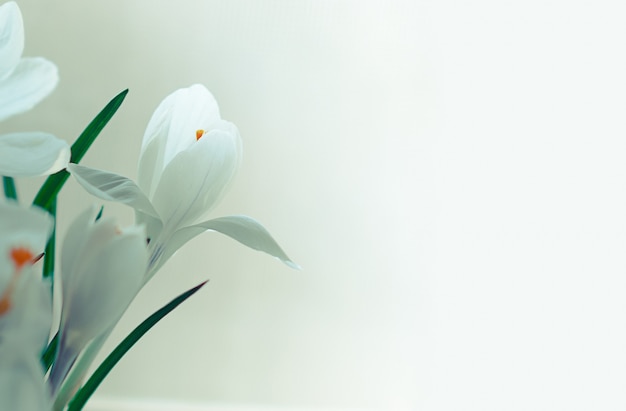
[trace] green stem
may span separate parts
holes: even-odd
[[[136,342],[159,321],[202,287],[206,284],[206,281],[179,295],[169,303],[151,315],[138,326],[116,347],[96,370],[87,382],[77,393],[70,403],[67,411],[78,411],[82,409],[86,402],[97,388],[110,371]]]
[[[89,124],[77,139],[71,146],[71,157],[70,162],[78,164],[86,152],[105,126],[113,116],[122,103],[129,89],[126,89],[113,98],[105,107]],[[46,208],[52,200],[58,193],[66,181],[69,177],[69,172],[62,170],[49,176],[44,183],[35,197],[33,204],[41,207]]]
[[[13,177],[3,176],[4,193],[6,198],[9,199],[17,200],[17,192],[15,183]]]
[[[58,332],[57,332],[46,348],[41,357],[41,361],[43,365],[46,372],[49,370],[54,360],[56,354],[58,343]]]
[[[53,284],[55,264],[56,240],[56,223],[57,201],[58,201],[56,195],[48,204],[46,210],[51,214],[54,219],[53,231],[49,240],[46,246],[45,251],[43,262],[43,277],[51,279],[50,280]],[[53,286],[51,283],[51,290],[53,290]]]

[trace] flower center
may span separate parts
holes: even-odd
[[[201,129],[200,129],[196,131],[196,140],[198,141],[203,135],[205,131]]]
[[[18,247],[11,249],[10,254],[11,259],[15,266],[16,270],[20,270],[24,265],[29,264],[33,264],[34,256],[30,250],[24,247]]]
[[[33,264],[36,260],[36,258],[28,248],[22,247],[16,247],[11,249],[9,255],[15,267],[15,270],[12,277],[4,291],[0,297],[0,316],[5,314],[12,308],[12,302],[11,298],[16,287],[20,272],[23,267],[28,264]]]

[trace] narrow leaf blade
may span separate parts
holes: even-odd
[[[46,348],[41,357],[41,361],[45,371],[46,372],[49,370],[54,360],[56,354],[58,343],[58,332],[57,332]]]
[[[71,148],[71,157],[70,162],[75,163],[79,163],[91,145],[119,108],[128,93],[128,88],[113,98],[104,108],[89,124],[74,143]],[[63,185],[69,177],[69,173],[63,170],[49,176],[41,187],[32,204],[46,208],[52,200],[58,193]]]
[[[204,282],[179,295],[163,307],[151,315],[138,326],[116,347],[96,370],[83,387],[77,393],[71,402],[67,411],[78,411],[82,409],[87,401],[110,371],[140,338],[163,318],[183,302],[194,294],[208,282]]]
[[[54,223],[52,232],[44,251],[42,277],[50,280],[50,291],[53,297],[54,293],[54,273],[55,265],[56,243],[56,225],[57,199],[55,196],[46,209],[50,213],[54,219]],[[46,349],[42,354],[41,361],[44,366],[46,371],[49,369],[54,361],[56,353],[58,341],[58,332],[48,345]]]
[[[7,176],[3,176],[3,182],[5,198],[10,199],[17,200],[17,192],[14,180],[12,177]]]
[[[53,283],[55,263],[56,241],[56,219],[57,203],[57,199],[55,196],[46,208],[47,211],[51,214],[54,219],[54,224],[52,233],[50,238],[46,246],[44,255],[43,264],[43,278],[49,278],[52,283]]]

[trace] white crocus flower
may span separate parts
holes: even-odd
[[[15,411],[48,411],[52,409],[52,402],[48,388],[45,383],[43,370],[39,358],[26,351],[15,341],[0,344],[0,409]]]
[[[51,372],[50,383],[54,393],[62,382],[77,356],[91,340],[106,331],[116,323],[141,287],[148,259],[144,227],[134,226],[122,230],[118,228],[112,219],[108,218],[95,219],[97,212],[96,208],[91,208],[77,217],[69,228],[64,240],[61,256],[61,271],[62,309],[59,336],[59,346],[56,360]]]
[[[52,322],[52,307],[50,282],[41,278],[41,273],[31,267],[43,251],[53,228],[53,219],[48,213],[40,209],[23,207],[14,202],[0,203],[0,344],[9,340],[20,340],[20,346],[29,349],[32,355],[38,355],[47,342]]]
[[[15,177],[24,177],[48,175],[60,171],[66,167],[70,159],[70,148],[66,142],[50,134],[41,132],[22,132],[0,135],[0,175]]]
[[[29,263],[24,262],[24,267],[15,270],[12,278],[2,291],[0,299],[0,345],[6,341],[19,341],[22,349],[30,352],[33,356],[38,357],[47,343],[52,323],[52,301],[51,284],[47,279],[43,279],[39,270],[32,269]],[[26,248],[18,248],[17,258],[22,259],[25,254],[20,255]]]
[[[40,352],[47,342],[52,322],[52,305],[50,284],[32,266],[44,249],[47,240],[52,232],[53,222],[49,214],[40,209],[20,207],[16,202],[0,203],[0,409],[24,411],[42,411],[51,409],[51,397],[44,379],[44,371],[39,360]]]
[[[163,100],[152,116],[144,135],[139,163],[138,184],[123,176],[74,164],[68,165],[68,170],[87,191],[103,199],[128,204],[136,210],[137,221],[146,224],[150,251],[150,259],[146,282],[163,263],[181,246],[196,235],[207,230],[219,231],[252,248],[269,253],[292,267],[297,267],[287,256],[270,235],[257,221],[245,216],[232,216],[197,222],[216,205],[230,184],[239,166],[241,155],[241,140],[238,130],[233,124],[221,119],[217,103],[211,93],[203,85],[194,85],[188,88],[178,90]]]
[[[22,58],[24,43],[24,31],[21,13],[16,3],[12,1],[0,6],[0,121],[30,109],[48,95],[55,87],[58,81],[57,66],[43,58]],[[34,132],[25,132],[0,135],[0,175],[19,177],[51,174],[65,168],[70,158],[70,149],[66,142],[48,133]]]
[[[58,74],[56,66],[48,60],[39,57],[31,58],[23,58],[22,54],[24,47],[24,32],[22,16],[19,7],[13,0],[0,6],[0,121],[12,116],[29,110],[49,94],[55,88],[58,81]]]

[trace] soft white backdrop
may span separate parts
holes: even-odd
[[[58,63],[62,80],[56,92],[35,110],[1,125],[4,130],[42,129],[72,140],[105,103],[121,89],[131,88],[127,101],[82,162],[136,178],[136,161],[145,124],[161,99],[175,89],[201,81],[213,91],[221,106],[223,117],[237,124],[244,140],[244,164],[231,191],[214,215],[246,213],[262,221],[304,271],[297,272],[216,234],[203,234],[178,253],[144,290],[118,328],[108,349],[146,316],[180,292],[209,277],[211,283],[159,325],[126,356],[99,390],[100,397],[127,397],[273,406],[446,410],[623,410],[626,406],[626,235],[625,8],[620,1],[348,1],[274,1],[22,0],[28,55],[42,55]],[[93,200],[71,181],[61,196],[60,233],[73,215]],[[107,204],[104,210],[128,225],[133,214],[123,207]],[[21,194],[28,199],[39,181],[19,181]]]

